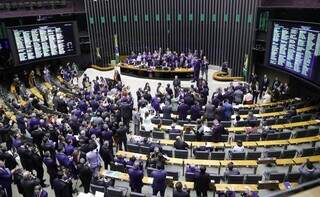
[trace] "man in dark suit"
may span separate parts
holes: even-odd
[[[191,120],[195,120],[194,121],[200,118],[201,116],[201,108],[199,104],[200,103],[196,101],[194,105],[191,106],[191,111],[190,109],[191,113]]]
[[[27,171],[23,173],[23,177],[21,181],[21,184],[23,192],[23,196],[26,197],[32,197],[33,195],[34,190],[35,186],[40,184],[40,180],[34,177],[32,177],[31,173],[28,171]]]
[[[190,192],[188,189],[187,191],[183,189],[182,184],[180,181],[176,183],[175,186],[175,190],[173,192],[173,197],[190,197]]]
[[[228,134],[224,127],[220,124],[218,120],[214,120],[213,124],[212,133],[213,142],[221,142],[222,135],[227,134]]]
[[[201,64],[200,65],[200,60],[196,57],[192,62],[193,69],[194,75],[192,83],[193,82],[198,81],[199,77]]]
[[[54,156],[54,160],[52,156],[51,156],[49,151],[48,151],[44,153],[43,163],[45,164],[47,168],[47,172],[49,175],[49,181],[51,186],[53,185],[53,181],[55,177],[56,179],[57,173],[57,166],[56,161]]]
[[[156,170],[151,173],[151,177],[153,177],[153,181],[152,185],[153,191],[153,195],[157,196],[158,192],[160,192],[160,196],[163,197],[165,196],[166,184],[166,177],[167,173],[166,172],[162,167],[161,165],[157,165],[157,170]]]
[[[140,164],[137,160],[134,164],[133,168],[131,168],[128,170],[129,178],[129,183],[132,192],[136,192],[141,193],[141,192],[143,185],[142,178],[143,180],[143,172],[140,168]]]
[[[174,147],[179,150],[184,150],[188,149],[189,145],[184,141],[183,141],[179,135],[178,137],[177,135],[176,140],[174,143]]]
[[[90,188],[90,184],[92,177],[92,172],[89,166],[85,164],[85,162],[84,158],[81,158],[80,160],[80,164],[78,166],[79,177],[84,188],[84,193],[88,193]]]
[[[66,179],[68,178],[66,176],[65,178],[62,172],[58,172],[58,173],[57,177],[53,180],[53,184],[52,186],[54,190],[55,196],[58,197],[72,197],[72,187],[70,187],[70,179]]]
[[[171,107],[169,102],[167,100],[165,103],[165,106],[162,107],[163,117],[163,119],[171,119],[172,107]]]
[[[177,97],[179,92],[179,88],[181,87],[181,83],[180,78],[179,80],[177,75],[176,75],[173,81],[174,91],[174,96]]]
[[[116,135],[118,138],[118,142],[119,150],[122,150],[122,143],[124,146],[125,152],[127,149],[127,127],[122,124],[124,123],[120,122],[119,124],[119,128],[116,131]]]
[[[131,118],[132,115],[131,114],[132,109],[130,104],[127,102],[122,102],[120,106],[121,111],[121,115],[123,119],[124,124],[127,126],[129,126],[129,125]]]
[[[185,105],[183,98],[181,101],[181,103],[178,107],[178,112],[180,121],[181,120],[186,120],[188,113],[189,107],[186,103]]]
[[[12,197],[12,175],[11,171],[7,168],[6,169],[4,161],[0,160],[0,186],[6,191],[7,195],[7,197]]]
[[[210,178],[208,174],[206,173],[206,169],[203,165],[200,169],[200,173],[196,175],[194,182],[194,188],[196,191],[198,197],[201,196],[207,197],[207,191],[209,190]]]
[[[264,93],[267,89],[269,85],[269,78],[268,80],[267,75],[264,75],[264,76],[260,84],[261,84],[261,86],[260,91],[261,89],[260,94],[260,99],[261,99]]]
[[[215,113],[215,106],[210,102],[212,101],[208,101],[208,104],[205,105],[205,116],[208,121],[212,121],[214,119]]]

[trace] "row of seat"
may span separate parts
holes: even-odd
[[[319,128],[314,128],[310,129],[305,129],[297,130],[295,134],[291,134],[293,133],[289,131],[287,132],[273,132],[267,133],[264,137],[264,135],[260,133],[246,134],[235,134],[234,136],[234,140],[237,141],[250,141],[271,140],[287,140],[293,138],[299,138],[317,136],[319,133]],[[197,137],[196,134],[191,134],[173,133],[169,133],[169,139],[171,140],[175,140],[177,136],[184,137],[182,138],[186,141],[197,141]],[[152,133],[148,131],[141,130],[139,134],[143,137],[151,137],[157,139],[165,139],[165,133],[160,131],[153,131]],[[202,141],[207,142],[213,141],[212,140],[213,136],[207,134],[202,136]],[[229,139],[229,135],[221,135],[221,142],[227,142]]]
[[[262,122],[261,120],[255,120],[249,121],[245,120],[239,121],[236,123],[236,127],[242,127],[254,125],[257,126],[261,125],[261,121],[263,126],[269,126],[279,124],[295,123],[296,122],[307,121],[311,119],[312,118],[312,114],[300,114],[302,115],[297,115],[290,118],[291,119],[285,118],[273,118],[267,119]],[[171,119],[152,118],[151,121],[153,124],[160,125],[158,124],[165,125],[171,125],[175,122],[178,125],[185,126],[183,125],[189,124],[196,125],[198,121],[183,120],[179,120],[175,121]],[[230,127],[232,126],[232,122],[230,121],[221,121],[220,124],[225,127]],[[206,126],[210,127],[213,125],[213,121],[208,121]]]
[[[215,151],[211,152],[207,151],[194,151],[194,155],[196,159],[203,159],[222,160],[226,160],[226,153],[223,151]],[[264,157],[269,158],[292,158],[296,157],[298,153],[297,150],[279,150],[275,151],[271,150],[265,151]],[[230,160],[256,160],[262,157],[262,152],[256,151],[246,151],[248,152],[234,153],[230,153]],[[189,154],[189,150],[171,150],[163,149],[163,153],[170,157],[185,159],[188,159]],[[138,153],[146,155],[150,153],[150,148],[146,146],[140,146],[133,144],[127,144],[127,148],[129,152]],[[315,148],[314,146],[310,148],[305,148],[300,151],[299,156],[303,157],[316,155],[320,155],[320,147]]]
[[[0,10],[8,10],[27,9],[34,9],[47,8],[51,8],[62,7],[66,6],[67,2],[66,0],[50,0],[42,1],[44,0],[39,0],[37,1],[13,1],[1,2],[0,5]]]

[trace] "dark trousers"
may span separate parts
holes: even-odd
[[[142,191],[142,187],[138,188],[135,188],[131,187],[131,192],[141,193]]]
[[[6,193],[5,197],[12,197],[12,190],[11,186],[6,187],[4,188],[6,192]]]
[[[84,188],[84,193],[88,193],[90,190],[90,181],[92,180],[88,180],[84,179],[86,180],[81,180],[81,182]]]
[[[165,189],[153,189],[153,195],[156,196],[157,196],[158,192],[160,192],[160,196],[163,197],[165,196]]]
[[[197,197],[202,197],[200,196],[207,197],[207,191],[196,191]]]
[[[124,150],[127,151],[127,139],[120,139],[118,143],[119,149],[119,150],[123,150],[122,147],[122,143],[124,146]]]
[[[193,80],[196,81],[198,81],[199,77],[200,71],[199,69],[195,69],[194,72]]]

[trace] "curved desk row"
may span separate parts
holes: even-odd
[[[242,77],[232,77],[227,75],[227,73],[219,71],[215,72],[213,74],[213,79],[218,81],[222,81],[226,82],[231,81],[242,81],[245,79]]]
[[[189,78],[193,77],[193,70],[191,69],[181,68],[177,68],[173,70],[157,69],[153,69],[141,68],[131,65],[122,63],[119,67],[120,67],[121,74],[129,74],[141,77],[156,78],[172,78],[176,75],[180,78]]]
[[[244,147],[249,148],[276,146],[284,146],[301,144],[310,143],[315,143],[320,141],[320,135],[316,136],[310,137],[297,138],[293,138],[286,140],[274,140],[254,141],[243,141],[242,143]],[[186,141],[186,142],[189,146],[198,147],[202,146],[218,148],[230,148],[235,146],[237,142],[210,142],[190,141]],[[160,139],[157,141],[162,145],[166,145],[173,146],[175,141],[176,140]]]
[[[236,107],[240,108],[249,108],[264,107],[268,107],[280,105],[287,104],[289,104],[297,100],[298,99],[288,99],[284,100],[275,102],[266,103],[256,104],[241,104]]]
[[[110,64],[106,67],[102,67],[97,65],[91,65],[91,67],[97,70],[102,71],[109,71],[114,69],[114,66]]]
[[[285,129],[289,129],[299,127],[304,127],[314,125],[318,125],[320,124],[320,120],[308,120],[310,121],[305,121],[290,123],[282,124],[270,125],[271,129],[281,130]],[[225,129],[229,132],[245,132],[248,127],[226,127]],[[193,124],[189,124],[182,126],[180,125],[176,125],[175,128],[180,130],[183,131],[188,127],[189,129],[190,127],[192,128],[197,126]],[[163,130],[169,130],[171,129],[171,125],[161,125],[160,129]],[[157,124],[153,124],[153,125],[155,129],[159,127],[158,126]]]

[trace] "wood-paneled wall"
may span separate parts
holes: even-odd
[[[132,51],[152,51],[161,47],[165,49],[167,47],[178,52],[203,49],[212,64],[218,65],[227,60],[233,69],[233,75],[241,75],[245,54],[251,54],[251,48],[254,36],[256,17],[256,11],[259,4],[260,0],[95,0],[85,0],[85,4],[87,16],[89,33],[91,42],[92,63],[97,63],[96,49],[100,48],[103,64],[107,64],[110,60],[114,58],[114,42],[113,35],[117,33],[120,54],[128,54]]]

